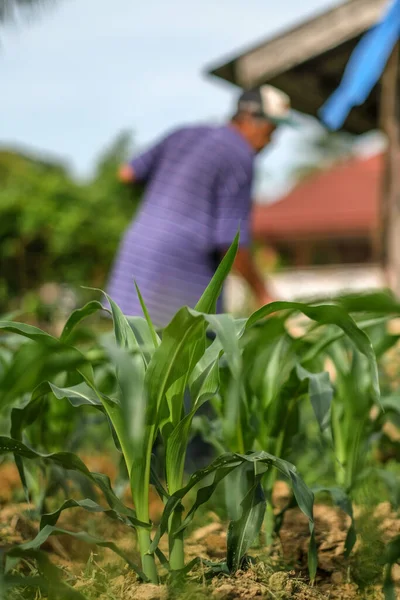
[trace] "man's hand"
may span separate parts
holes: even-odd
[[[252,290],[255,297],[258,309],[274,301],[275,299],[269,289],[265,285],[264,279],[257,269],[254,263],[249,249],[241,247],[238,250],[234,264],[234,268],[247,282]]]
[[[121,166],[118,172],[118,179],[123,183],[129,184],[135,182],[135,173],[133,169],[130,165],[126,164]]]

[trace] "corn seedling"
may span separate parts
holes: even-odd
[[[188,481],[184,482],[184,462],[194,416],[202,405],[216,396],[220,386],[220,361],[224,358],[233,365],[237,357],[238,340],[244,325],[225,315],[214,315],[216,303],[226,277],[233,263],[238,243],[236,239],[194,310],[184,307],[175,316],[159,338],[141,299],[146,319],[125,317],[109,297],[114,328],[115,345],[107,344],[105,351],[115,376],[115,390],[109,395],[98,388],[88,356],[68,345],[68,336],[78,322],[98,308],[92,304],[72,315],[59,341],[36,328],[11,322],[0,323],[0,329],[19,334],[52,349],[53,353],[64,352],[73,359],[75,372],[80,375],[80,384],[64,387],[45,381],[34,389],[30,402],[19,412],[14,414],[12,426],[13,438],[0,437],[0,454],[11,453],[20,458],[44,460],[80,474],[102,491],[108,509],[91,500],[67,500],[57,511],[42,516],[40,532],[34,540],[7,552],[11,563],[24,552],[37,552],[48,536],[66,532],[57,528],[58,518],[64,510],[79,507],[91,512],[100,512],[136,531],[141,557],[141,566],[134,565],[130,556],[120,550],[116,543],[97,539],[84,532],[68,534],[82,540],[109,548],[124,558],[143,580],[159,583],[158,562],[172,574],[184,573],[194,565],[184,565],[184,532],[198,508],[210,499],[218,484],[235,471],[246,465],[246,487],[241,502],[241,511],[231,523],[228,530],[226,570],[233,572],[237,570],[261,527],[265,510],[265,499],[261,482],[269,470],[276,469],[291,483],[297,504],[309,519],[311,539],[309,557],[310,576],[314,578],[317,566],[313,518],[313,495],[303,482],[291,464],[261,449],[256,452],[242,444],[239,452],[227,452],[220,455],[207,467],[192,474]],[[101,411],[107,418],[117,447],[122,454],[128,474],[134,509],[124,505],[114,492],[108,478],[100,474],[90,472],[78,456],[69,452],[41,453],[22,443],[22,433],[30,413],[34,412],[47,396],[56,402],[66,400],[76,408],[86,406]],[[165,504],[161,521],[153,536],[149,515],[149,487],[153,483]],[[158,480],[152,467],[152,450],[158,434],[162,439],[165,451],[164,471],[165,486]],[[163,535],[168,535],[169,557],[164,557],[159,548],[159,541]],[[249,327],[268,314],[268,309],[255,314],[244,327]],[[193,489],[197,489],[194,502],[185,512],[183,503]],[[208,343],[207,329],[215,331],[220,346]],[[190,389],[191,407],[185,412],[184,395]]]

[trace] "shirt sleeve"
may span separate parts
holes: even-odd
[[[165,147],[167,138],[163,138],[163,139],[138,156],[132,159],[129,163],[134,171],[136,179],[140,182],[144,182],[148,180],[158,163]]]
[[[238,230],[240,229],[240,246],[249,246],[251,241],[251,220],[252,198],[252,187],[253,171],[251,165],[243,165],[239,160],[229,160],[221,172],[217,187],[216,202],[216,216],[214,229],[215,235],[214,241],[217,249],[227,249],[232,243]]]

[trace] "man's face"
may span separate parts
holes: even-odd
[[[250,124],[252,144],[256,152],[259,153],[271,142],[273,134],[278,126],[264,119],[258,118],[251,118],[251,122]]]

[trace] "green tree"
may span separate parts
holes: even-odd
[[[65,283],[78,290],[80,286],[104,286],[114,256],[124,230],[133,216],[141,196],[141,191],[121,185],[116,178],[117,166],[129,155],[130,137],[124,133],[119,136],[100,157],[92,180],[78,184],[64,166],[57,162],[50,162],[9,150],[0,151],[0,311],[18,303],[24,293],[34,291],[47,282]]]

